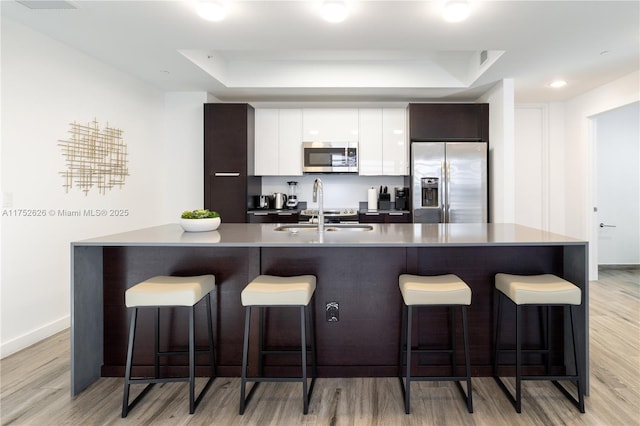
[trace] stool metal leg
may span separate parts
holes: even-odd
[[[156,383],[164,383],[185,381],[189,383],[189,414],[193,414],[215,378],[215,362],[210,295],[206,294],[206,300],[208,327],[208,350],[195,350],[195,305],[189,307],[189,336],[188,351],[167,351],[161,352],[159,348],[159,327],[160,323],[159,308],[154,306],[155,327],[154,334],[154,377],[131,379],[132,363],[138,307],[133,307],[131,313],[127,359],[125,370],[124,390],[123,395],[122,417],[126,417],[128,413],[146,394]],[[160,369],[159,356],[187,355],[189,360],[189,373],[187,377],[160,377]],[[208,353],[211,365],[211,376],[196,399],[195,392],[195,353],[202,354]],[[129,405],[128,401],[131,383],[148,384],[143,390]]]
[[[251,315],[251,307],[247,306],[245,309],[245,327],[244,332],[242,365],[241,380],[241,385],[240,406],[239,413],[240,415],[244,414],[245,409],[247,400],[245,396],[246,392],[247,374],[248,353],[249,337],[249,327]],[[254,388],[258,385],[257,381],[253,386],[251,392],[252,393]]]
[[[210,294],[207,294],[206,299],[207,318],[208,324],[209,355],[210,363],[210,377],[216,377],[215,349],[214,339],[213,332],[213,327],[211,307],[211,299]]]
[[[471,383],[471,367],[470,363],[469,342],[468,334],[467,313],[467,306],[461,306],[463,327],[464,350],[465,360],[466,375],[467,387],[467,396],[466,394],[468,412],[473,414],[472,384]]]
[[[574,324],[574,311],[576,307],[572,305],[541,305],[545,311],[545,315],[549,315],[549,309],[553,306],[560,306],[565,308],[565,313],[569,307],[570,323],[570,331],[572,335],[573,353],[576,371],[574,375],[570,374],[560,375],[549,375],[548,365],[544,365],[548,372],[544,375],[522,375],[522,343],[523,335],[522,306],[514,303],[516,307],[516,343],[515,352],[516,358],[515,397],[507,388],[498,374],[498,359],[500,352],[500,325],[502,321],[502,299],[508,297],[497,291],[498,297],[498,309],[496,329],[496,336],[494,358],[494,379],[513,405],[517,413],[521,413],[522,387],[522,380],[549,380],[584,414],[584,394],[581,364],[578,357]],[[572,382],[576,385],[578,398],[574,398],[558,380],[567,380]],[[546,347],[537,351],[546,354],[547,359],[550,355],[549,337],[548,335],[549,323],[544,327],[548,330],[542,336],[545,341]],[[533,353],[537,350],[528,350]],[[548,358],[544,364],[548,364]]]
[[[405,387],[404,385],[405,393],[405,413],[410,415],[410,396],[411,374],[411,368],[412,328],[412,307],[410,304],[407,308],[407,325],[406,348],[406,368]]]
[[[450,327],[451,341],[451,354],[452,376],[456,376],[457,374],[456,346],[456,311],[455,307],[450,307],[450,319],[451,323]]]
[[[583,379],[582,369],[577,347],[577,342],[575,330],[575,313],[576,307],[571,305],[570,310],[570,317],[573,346],[574,359],[575,363],[575,373],[577,377],[576,384],[578,396],[578,408],[581,413],[585,413]]]
[[[189,410],[189,414],[193,414],[195,409],[195,308],[196,307],[192,306],[189,311],[189,404],[190,408]]]
[[[131,312],[128,347],[127,354],[127,360],[125,370],[124,390],[123,395],[122,413],[121,414],[122,418],[127,417],[128,413],[148,392],[154,385],[156,383],[148,383],[147,385],[137,397],[129,404],[129,398],[130,386],[133,381],[131,378],[132,360],[135,341],[135,331],[137,319],[138,308],[134,307]]]
[[[521,350],[522,342],[522,309],[520,305],[517,305],[516,308],[516,404],[515,408],[517,413],[521,413],[521,392],[522,360],[522,348]]]
[[[160,310],[157,306],[155,309],[155,321],[154,344],[154,366],[155,378],[160,378],[160,352],[159,343],[160,335],[159,337],[160,317]]]
[[[308,412],[309,399],[307,391],[307,355],[306,332],[306,322],[305,307],[301,305],[300,310],[300,318],[301,340],[301,354],[302,374],[301,376],[302,380],[303,402],[303,414],[307,414]]]

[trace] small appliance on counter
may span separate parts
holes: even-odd
[[[254,204],[253,208],[258,209],[269,209],[269,196],[267,195],[256,195],[258,196],[254,196]]]
[[[408,210],[409,208],[408,202],[409,192],[409,188],[405,187],[395,187],[395,210]]]
[[[287,195],[283,193],[275,192],[277,193],[273,193],[270,197],[270,208],[273,209],[279,210],[284,209],[287,202]]]
[[[291,209],[295,209],[298,205],[297,190],[297,183],[299,182],[294,181],[290,181],[286,183],[289,185],[289,189],[287,199],[286,206]]]

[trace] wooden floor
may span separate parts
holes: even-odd
[[[103,378],[74,399],[70,395],[70,379],[69,331],[60,333],[1,361],[1,387],[0,404],[2,425],[103,425],[107,424],[158,425],[424,425],[640,425],[640,268],[601,269],[600,280],[591,282],[590,326],[591,332],[591,394],[586,399],[586,414],[581,414],[548,382],[525,382],[523,386],[523,413],[517,414],[491,378],[474,378],[474,414],[468,413],[453,383],[435,383],[423,382],[412,384],[412,415],[405,415],[398,379],[391,378],[318,379],[307,416],[302,415],[300,384],[285,383],[260,385],[244,416],[238,416],[239,378],[217,378],[195,414],[189,416],[186,384],[157,385],[126,419],[121,419],[122,378]]]

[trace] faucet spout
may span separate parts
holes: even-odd
[[[315,179],[313,189],[313,201],[318,203],[318,232],[323,234],[324,230],[324,222],[323,199],[323,185],[321,179]]]

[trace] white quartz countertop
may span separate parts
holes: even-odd
[[[587,242],[541,230],[513,224],[369,224],[373,229],[369,231],[337,231],[320,233],[312,231],[293,233],[274,230],[282,224],[264,223],[248,224],[222,223],[217,231],[201,232],[184,232],[178,223],[174,223],[72,242],[72,246],[217,246],[240,247],[290,247],[311,245],[345,247],[382,247],[475,246],[524,245],[583,245]]]

